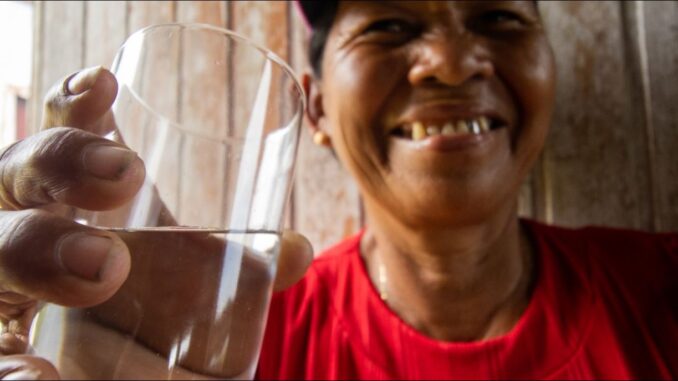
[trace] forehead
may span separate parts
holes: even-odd
[[[501,6],[506,7],[517,7],[523,9],[536,10],[536,0],[514,0],[516,1],[505,0],[447,1],[424,0],[406,1],[383,0],[381,1],[340,1],[337,16],[344,16],[360,12],[370,12],[375,13],[385,10],[401,11],[406,13],[426,15],[434,16],[456,11],[467,11]]]

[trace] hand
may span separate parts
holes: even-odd
[[[172,245],[149,246],[150,240],[141,241],[80,225],[63,216],[73,207],[95,210],[112,209],[129,201],[142,184],[145,172],[142,161],[122,144],[105,139],[99,136],[116,129],[110,107],[118,90],[114,75],[102,68],[92,68],[67,78],[49,92],[45,106],[42,132],[8,147],[0,155],[0,256],[0,316],[5,328],[0,344],[3,354],[23,353],[26,346],[26,337],[39,300],[74,307],[98,306],[91,311],[104,311],[124,304],[114,303],[139,281],[133,274],[144,266],[135,262],[148,250],[163,254],[162,250],[172,250]],[[282,246],[274,289],[285,288],[300,279],[312,258],[312,251],[307,240],[296,233],[286,232],[283,236]],[[18,357],[8,356],[0,359],[0,369],[33,369],[52,379],[54,369],[37,359],[23,355]],[[172,333],[163,332],[162,325],[150,325],[145,337],[162,351]],[[147,315],[160,314],[166,306],[167,300],[160,302],[151,294],[143,299]],[[206,241],[194,246],[223,247],[224,242]],[[125,328],[125,318],[111,323],[118,328]],[[25,368],[15,368],[18,363],[25,364]]]

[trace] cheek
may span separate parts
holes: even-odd
[[[519,49],[507,47],[505,56],[510,58],[502,60],[507,64],[499,70],[515,98],[520,116],[519,125],[515,132],[514,138],[516,155],[526,160],[525,166],[529,166],[541,150],[550,125],[555,95],[555,63],[552,52],[544,36],[525,43],[527,48]]]
[[[335,89],[339,91],[334,97],[341,97],[340,101],[349,104],[351,113],[359,114],[363,119],[367,117],[369,122],[378,122],[382,116],[379,112],[384,109],[386,101],[393,99],[393,93],[398,85],[405,77],[407,67],[402,58],[394,54],[389,54],[365,48],[360,50],[356,49],[346,55],[332,67],[332,76],[335,82]]]
[[[332,78],[331,88],[324,91],[326,95],[324,107],[329,120],[333,143],[346,164],[368,160],[377,165],[383,162],[385,155],[385,130],[383,123],[387,102],[393,101],[393,94],[403,76],[404,68],[394,68],[402,61],[391,56],[374,52],[354,51],[327,66],[327,78]]]

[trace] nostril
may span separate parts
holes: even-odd
[[[424,77],[421,81],[421,83],[428,84],[433,84],[438,82],[438,79],[434,76],[426,76],[428,77]]]

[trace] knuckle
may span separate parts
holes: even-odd
[[[45,239],[43,226],[55,225],[51,220],[55,218],[48,213],[40,210],[31,209],[14,212],[8,212],[0,220],[0,272],[7,276],[6,270],[10,268],[16,271],[31,268],[26,264],[39,265],[43,261],[40,255],[32,255],[44,251],[43,244]],[[22,274],[17,274],[17,276],[22,276]]]
[[[55,159],[67,156],[75,151],[78,151],[84,139],[85,132],[77,129],[66,127],[57,127],[41,133],[40,142],[36,146],[35,154],[31,156],[33,161],[46,162],[50,162]]]
[[[17,200],[13,197],[13,193],[11,191],[13,187],[12,175],[14,171],[12,167],[12,160],[11,158],[15,156],[15,151],[20,151],[21,149],[22,141],[18,141],[7,147],[0,153],[0,207],[12,210],[18,209],[20,205]]]
[[[43,100],[43,104],[46,111],[54,112],[62,109],[65,102],[65,98],[62,90],[60,85],[55,85],[49,89],[45,96]]]
[[[52,86],[47,92],[43,100],[44,117],[43,120],[43,128],[50,128],[56,126],[65,124],[70,107],[70,103],[68,101],[68,93],[66,89],[67,83],[74,74],[65,77],[59,82]]]
[[[42,132],[13,146],[0,157],[0,178],[2,185],[0,192],[0,196],[4,204],[13,209],[19,209],[23,206],[40,205],[55,201],[55,196],[67,189],[79,169],[75,157],[80,151],[78,143],[82,141],[82,132],[71,128],[59,127],[51,130]]]

